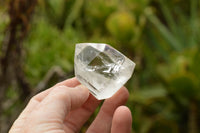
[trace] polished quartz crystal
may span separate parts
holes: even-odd
[[[76,44],[75,56],[74,60],[75,68],[75,75],[80,82],[88,88],[92,95],[93,95],[99,100],[108,98],[110,97],[120,89],[128,80],[132,75],[135,65],[135,63],[133,62],[121,53],[110,46],[106,44],[96,43],[78,43],[80,44]]]

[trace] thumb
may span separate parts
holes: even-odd
[[[89,96],[89,92],[87,88],[82,85],[80,85],[73,88],[65,86],[56,86],[40,104],[38,105],[36,110],[34,110],[38,112],[36,114],[40,116],[36,116],[44,120],[45,119],[55,119],[64,120],[66,116],[70,111],[71,110],[79,107],[86,101]]]

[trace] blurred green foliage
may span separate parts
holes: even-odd
[[[171,133],[185,132],[196,133],[200,131],[198,125],[200,125],[200,46],[200,2],[196,0],[126,0],[122,1],[118,0],[50,0],[48,1],[38,0],[38,5],[32,21],[32,26],[28,38],[24,41],[26,52],[24,58],[26,74],[33,87],[45,76],[43,75],[53,66],[60,66],[68,73],[73,71],[73,61],[75,44],[81,42],[101,42],[110,44],[136,62],[136,68],[133,76],[127,84],[130,93],[130,97],[127,106],[131,109],[133,116],[133,132],[144,133],[154,132]],[[6,26],[9,21],[4,8],[0,7],[0,13],[1,17],[0,22],[0,42],[4,36],[2,31]],[[87,124],[83,129],[87,128]]]

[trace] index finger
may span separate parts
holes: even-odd
[[[74,77],[75,78],[68,79],[56,84],[56,85],[36,95],[32,98],[22,113],[19,117],[19,119],[22,115],[25,116],[29,113],[43,100],[51,91],[54,87],[58,86],[62,86],[75,87],[81,83]]]
[[[59,83],[58,83],[52,87],[36,95],[30,100],[28,104],[20,115],[14,123],[11,129],[11,131],[17,127],[21,127],[25,121],[28,114],[30,114],[38,105],[51,91],[54,87],[58,86],[62,86],[75,87],[81,83],[74,77],[75,78],[68,79],[63,81]]]

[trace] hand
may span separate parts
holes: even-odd
[[[51,88],[45,91],[40,93],[32,98],[25,109],[14,123],[9,133],[45,133],[75,133],[79,131],[83,125],[89,118],[93,113],[100,103],[100,101],[96,100],[91,94],[90,96],[88,89],[81,85],[76,79],[77,78],[73,78],[57,84]],[[125,106],[121,106],[127,101],[129,94],[126,88],[122,87],[114,96],[106,100],[103,104],[97,116],[88,129],[86,133],[131,133],[132,123],[132,118],[130,110]]]

